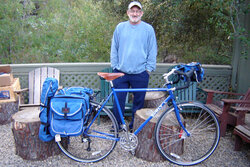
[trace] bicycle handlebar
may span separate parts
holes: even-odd
[[[167,83],[175,84],[179,82],[182,76],[186,78],[185,84],[182,86],[175,87],[175,90],[185,89],[189,87],[191,81],[191,77],[193,74],[195,70],[194,68],[191,68],[191,70],[187,72],[183,72],[178,70],[179,69],[172,69],[170,72],[163,75],[165,80],[166,80]],[[177,78],[178,77],[176,81],[172,82],[172,80],[170,83],[169,78],[170,76],[174,74],[177,74]]]

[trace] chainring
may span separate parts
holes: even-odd
[[[119,144],[120,142],[121,147],[127,151],[131,151],[135,150],[135,149],[138,145],[138,140],[137,136],[133,133],[129,133],[128,131],[127,135],[126,134],[126,132],[125,132],[121,135],[120,139]],[[127,136],[128,135],[128,139],[129,139],[128,141],[126,136]]]

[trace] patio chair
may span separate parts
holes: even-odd
[[[247,92],[244,94],[228,92],[216,91],[214,90],[204,89],[205,92],[207,92],[207,98],[206,103],[205,105],[215,113],[218,118],[220,122],[220,126],[221,134],[222,137],[225,136],[226,132],[227,125],[237,126],[236,125],[236,123],[238,115],[238,111],[233,108],[232,107],[232,106],[239,107],[250,107],[250,87]],[[221,103],[217,103],[217,105],[214,99],[213,100],[214,94],[220,94],[232,96],[241,96],[237,99],[221,99]]]
[[[247,142],[245,143],[250,143],[250,116],[249,111],[250,113],[250,107],[237,107],[239,108],[235,108],[238,112],[237,121],[237,125],[234,129],[233,134],[235,134],[235,146],[234,150],[236,151],[240,151],[243,144],[243,141]]]
[[[40,104],[40,97],[43,83],[47,77],[49,77],[56,78],[58,81],[59,82],[60,71],[58,69],[50,67],[44,67],[40,68],[37,68],[29,72],[29,88],[25,88],[15,92],[19,95],[19,109],[26,107],[38,107]],[[23,104],[21,99],[22,95],[20,94],[25,92],[28,91],[29,93],[29,100],[28,104]]]

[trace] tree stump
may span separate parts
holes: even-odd
[[[157,92],[153,91],[155,92],[146,92],[144,103],[144,108],[157,108],[163,101],[164,99],[165,101],[166,96],[166,92],[159,91]],[[162,109],[164,110],[165,109],[168,107],[166,103]]]
[[[15,141],[16,153],[18,155],[24,159],[29,160],[42,160],[46,159],[50,156],[56,155],[60,153],[61,152],[57,145],[55,141],[53,140],[49,142],[44,142],[40,140],[38,135],[39,133],[40,122],[39,115],[40,110],[37,108],[28,107],[28,108],[18,112],[17,113],[13,115],[12,131],[14,136]]]
[[[158,114],[153,118],[148,123],[139,133],[137,137],[139,142],[137,147],[135,151],[135,156],[142,159],[153,162],[157,162],[165,160],[159,152],[155,143],[155,139],[154,132],[155,126],[159,117],[162,113],[165,110],[160,110]],[[134,128],[136,129],[153,113],[154,109],[150,108],[143,108],[145,109],[137,110],[135,117]],[[174,113],[167,118],[166,119],[166,126],[165,124],[164,129],[165,133],[168,129],[174,129],[178,127],[175,125],[179,123],[177,122],[173,122],[175,115]],[[180,145],[180,143],[178,143],[170,148],[169,149],[170,151],[175,153],[178,154],[182,154],[183,152],[183,142],[182,140]],[[171,139],[167,141],[162,141],[165,142],[171,142]]]
[[[18,100],[15,99],[18,99],[14,91],[19,90],[20,90],[20,85],[19,78],[15,78],[13,84],[9,86],[0,87],[0,91],[4,91],[8,92],[9,97],[5,99],[0,98],[0,125],[6,124],[11,122],[11,118],[13,114],[15,114],[18,110]]]
[[[0,100],[0,125],[2,125],[7,124],[11,122],[11,118],[13,114],[15,114],[18,110],[18,101],[12,101],[14,100],[6,101],[5,99],[5,102],[1,102]]]

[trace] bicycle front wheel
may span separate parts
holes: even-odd
[[[64,147],[63,141],[57,143],[62,152],[70,158],[76,161],[88,163],[92,162],[96,162],[101,160],[109,155],[112,151],[116,145],[117,141],[118,133],[117,122],[114,116],[109,109],[104,107],[101,112],[101,117],[97,118],[93,121],[96,115],[96,108],[98,107],[98,103],[92,101],[90,102],[91,110],[90,115],[86,115],[88,120],[86,124],[85,123],[86,128],[83,134],[79,136],[72,136],[66,137],[67,143]],[[111,133],[111,129],[113,130]]]
[[[161,154],[168,160],[173,163],[186,166],[190,165],[194,165],[199,163],[207,159],[214,151],[219,143],[220,135],[219,123],[214,113],[202,104],[196,102],[182,103],[178,104],[180,111],[181,120],[187,130],[191,134],[188,136],[178,122],[176,117],[174,108],[173,107],[168,110],[162,114],[158,121],[156,126],[155,131],[156,144]]]

